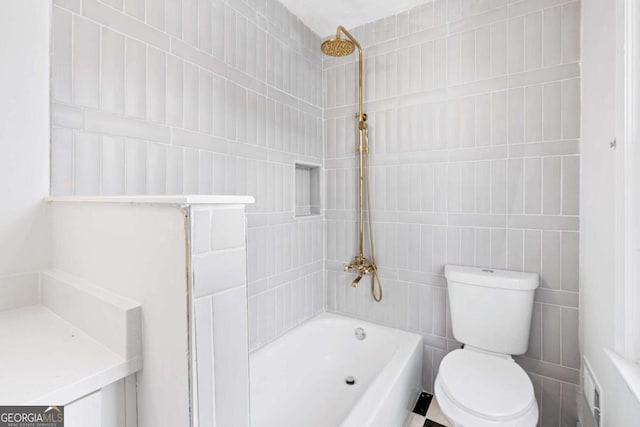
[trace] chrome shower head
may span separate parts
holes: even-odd
[[[339,33],[335,38],[331,38],[327,40],[322,43],[321,48],[322,52],[327,55],[337,57],[341,57],[350,55],[355,49],[355,45],[352,41],[348,40],[344,40],[340,38]]]

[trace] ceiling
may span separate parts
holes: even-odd
[[[335,32],[337,26],[342,25],[349,29],[395,14],[426,2],[425,0],[307,0],[280,0],[285,6],[315,32],[322,37],[328,36]]]

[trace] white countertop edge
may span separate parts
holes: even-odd
[[[123,358],[121,363],[114,364],[102,371],[98,372],[75,383],[69,384],[50,393],[41,396],[23,404],[32,405],[66,405],[74,401],[101,389],[102,388],[128,376],[141,370],[142,368],[142,356],[126,361]]]
[[[619,355],[615,352],[609,349],[605,349],[605,352],[624,381],[631,392],[639,403],[640,401],[640,364],[628,360]]]
[[[120,356],[86,333],[45,306],[33,305],[1,312],[0,330],[3,340],[11,341],[15,349],[27,348],[28,352],[22,355],[17,351],[6,353],[0,351],[3,374],[0,393],[1,405],[24,405],[31,404],[54,405],[66,405],[141,370],[143,366],[142,354],[127,358]],[[52,352],[32,352],[44,335],[53,338],[54,345],[46,348]],[[7,367],[16,366],[13,362],[15,356],[27,359],[28,363],[21,363],[19,368],[8,370]],[[44,381],[45,387],[30,386],[31,382],[35,382],[43,375],[52,375]],[[70,343],[69,338],[74,338],[74,343],[69,347]],[[42,366],[47,367],[47,371],[43,372]],[[10,334],[16,335],[14,340]],[[11,388],[17,386],[18,390]]]
[[[252,204],[256,202],[253,196],[219,195],[141,195],[137,196],[80,196],[48,197],[46,201],[54,203],[99,203],[122,204],[159,205],[201,205],[224,204]]]

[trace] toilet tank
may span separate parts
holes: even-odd
[[[531,273],[460,266],[447,265],[444,270],[447,281],[453,335],[455,339],[467,345],[489,351],[505,354],[516,355],[523,354],[527,351],[531,322],[535,290],[540,282],[537,274]]]

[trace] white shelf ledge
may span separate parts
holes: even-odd
[[[147,196],[81,196],[51,197],[47,198],[47,202],[60,203],[94,203],[117,204],[165,205],[201,205],[224,204],[253,204],[256,200],[251,196],[221,195],[149,195]]]
[[[2,383],[0,390],[0,403],[7,405],[39,404],[44,405],[54,404],[63,405],[125,377],[140,369],[142,364],[141,359],[126,360],[43,306],[32,306],[0,313],[0,340],[6,344],[0,354],[0,376]]]
[[[640,402],[640,364],[627,360],[616,353],[608,349],[604,349],[614,366],[638,402]]]
[[[45,405],[65,405],[142,369],[141,307],[137,302],[111,293],[60,271],[44,271],[39,273],[39,279],[25,282],[16,279],[0,285],[0,298],[8,309],[0,312],[0,340],[3,344],[0,353],[0,403],[6,405],[40,404]]]

